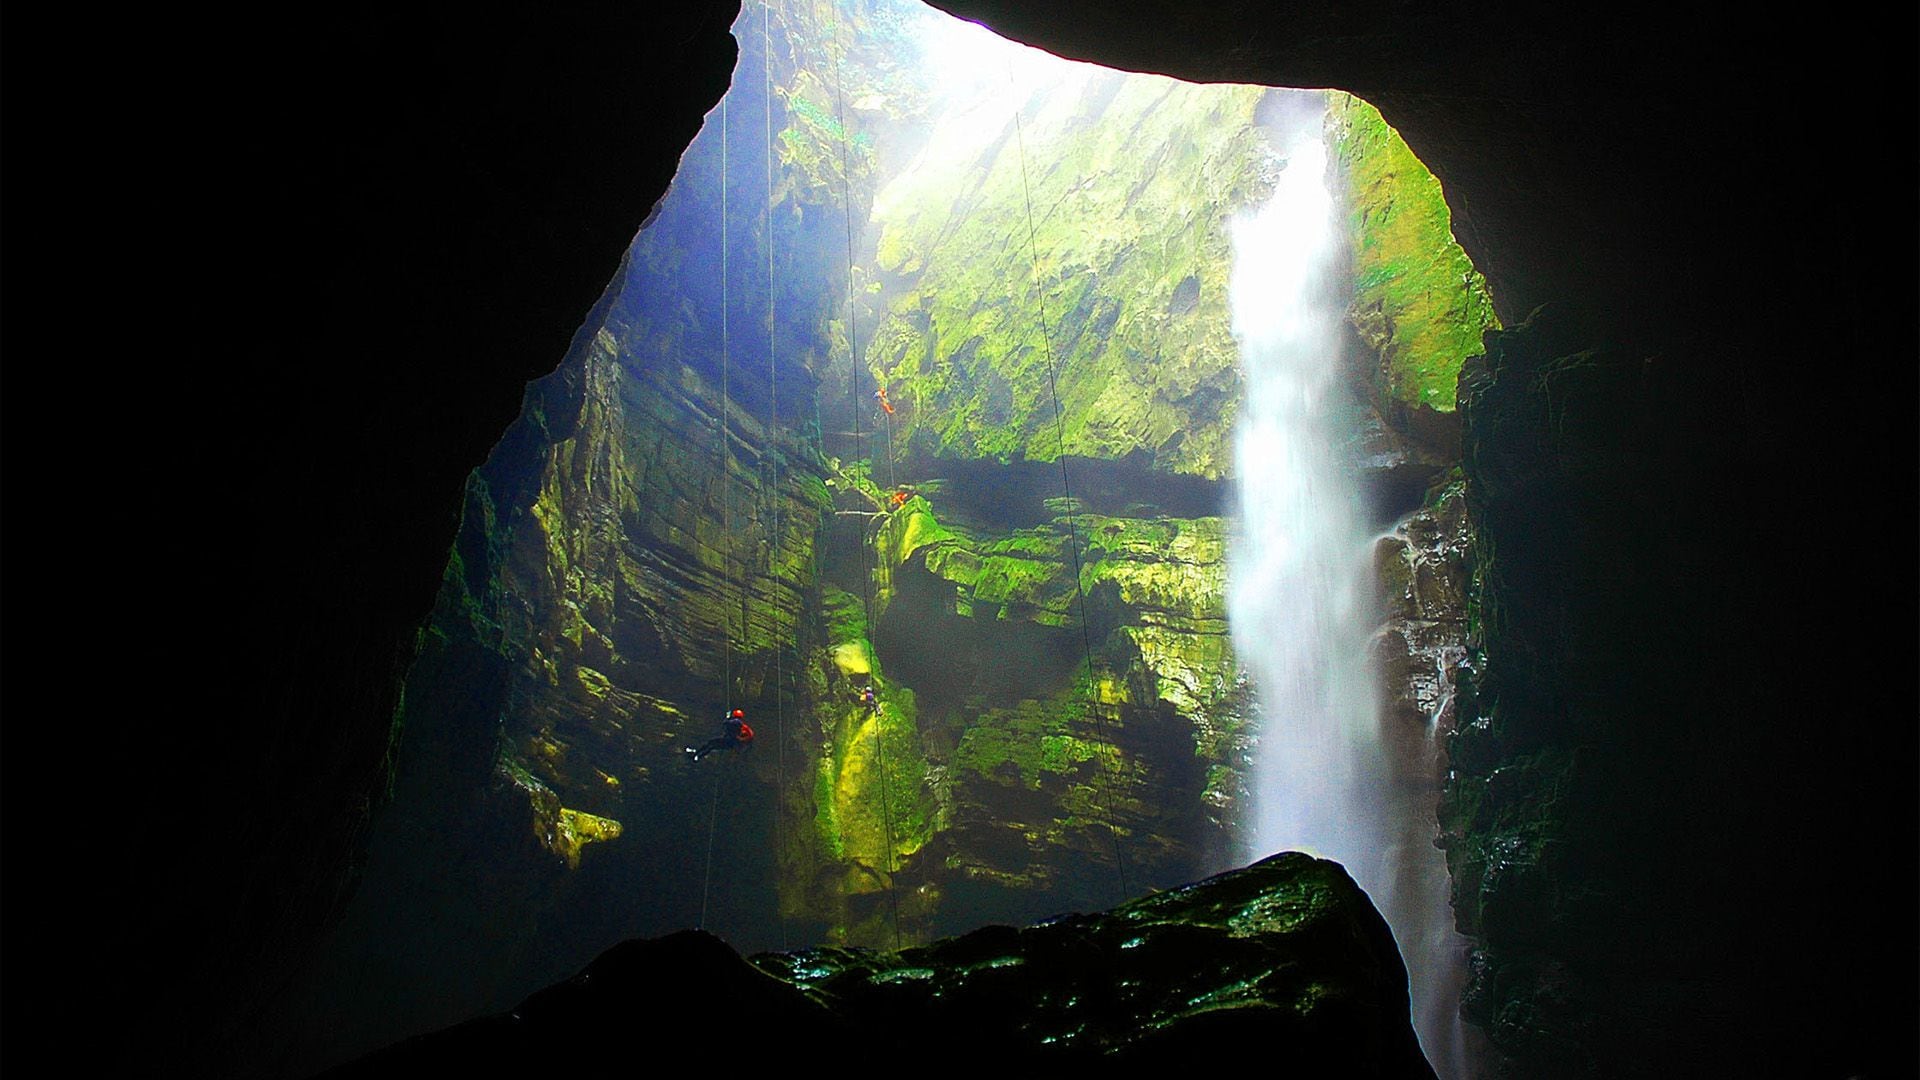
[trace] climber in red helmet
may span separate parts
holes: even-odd
[[[735,750],[743,747],[750,748],[755,736],[753,731],[744,718],[743,710],[735,709],[721,720],[722,734],[697,748],[688,747],[684,750],[695,761],[716,750]]]

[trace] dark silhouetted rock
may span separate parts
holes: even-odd
[[[1103,914],[1069,916],[1027,928],[997,926],[901,952],[824,948],[742,959],[718,939],[695,930],[616,946],[566,982],[537,993],[511,1011],[410,1040],[327,1074],[335,1079],[433,1075],[595,1075],[630,1072],[687,1054],[737,1068],[790,1065],[829,1050],[891,1061],[916,1061],[942,1073],[965,1067],[1022,1070],[1066,1066],[1174,1067],[1200,1060],[1262,1060],[1295,1073],[1364,1078],[1432,1078],[1409,1022],[1406,972],[1386,924],[1339,864],[1288,852],[1193,885],[1139,899]]]

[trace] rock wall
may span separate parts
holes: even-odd
[[[516,412],[525,380],[550,370],[730,74],[729,3],[493,15],[460,8],[321,13],[262,49],[233,49],[223,12],[127,12],[124,34],[61,33],[90,123],[38,125],[46,168],[19,188],[63,227],[22,241],[24,316],[137,347],[80,350],[89,402],[73,468],[13,470],[14,500],[65,526],[10,532],[23,603],[42,576],[63,582],[46,624],[17,636],[15,659],[61,683],[125,687],[82,708],[91,812],[126,827],[110,860],[17,814],[7,838],[22,865],[48,867],[49,887],[9,896],[21,925],[76,925],[79,957],[22,958],[21,994],[18,1045],[98,1052],[98,1025],[70,1037],[71,1001],[128,1025],[105,1053],[143,1071],[163,1056],[212,1075],[350,892],[370,805],[379,802],[396,690],[445,565],[467,476]],[[1914,200],[1910,132],[1912,11],[1882,6],[1740,19],[1698,3],[1651,22],[1597,8],[1357,3],[1276,6],[942,1],[1060,53],[1209,79],[1346,87],[1380,101],[1445,181],[1476,259],[1497,272],[1512,322],[1545,298],[1604,313],[1582,348],[1624,336],[1706,373],[1720,407],[1698,437],[1741,447],[1715,466],[1747,498],[1729,530],[1671,538],[1663,550],[1709,552],[1771,599],[1739,609],[1755,639],[1798,644],[1752,651],[1807,688],[1698,734],[1735,747],[1757,731],[1790,733],[1792,769],[1755,755],[1722,789],[1795,806],[1818,841],[1723,871],[1741,898],[1795,894],[1811,927],[1850,927],[1841,940],[1767,953],[1803,982],[1781,1001],[1822,1001],[1834,987],[1894,981],[1894,1003],[1824,1029],[1776,1024],[1839,1049],[1891,1032],[1902,1072],[1911,1068],[1913,874],[1879,853],[1913,850],[1913,734],[1896,674],[1912,665],[1913,590],[1883,544],[1912,532],[1913,257]],[[65,725],[13,727],[8,780],[21,792],[73,742]],[[12,382],[16,407],[70,398],[75,365],[37,363],[22,349]],[[1861,956],[1861,971],[1831,980],[1807,956]],[[152,612],[124,638],[101,612]],[[191,162],[128,180],[128,159]],[[191,342],[191,366],[155,361],[154,350]],[[139,584],[86,567],[149,566]],[[263,405],[236,411],[229,389],[243,387]],[[1889,861],[1904,873],[1857,881]]]
[[[1000,926],[898,952],[820,948],[742,958],[719,940],[695,931],[617,945],[566,981],[536,993],[511,1010],[406,1042],[326,1075],[346,1079],[456,1072],[620,1072],[648,1060],[660,1043],[750,1018],[755,1037],[717,1051],[740,1067],[786,1068],[798,1047],[853,1047],[886,1060],[937,1059],[953,1069],[1177,1068],[1206,1053],[1271,1056],[1297,1067],[1345,1077],[1432,1079],[1408,1020],[1405,975],[1386,924],[1338,864],[1290,854],[1108,911],[1022,928]]]
[[[606,940],[697,923],[753,947],[794,939],[877,946],[1084,908],[1190,880],[1236,862],[1252,709],[1225,630],[1225,489],[1238,376],[1226,305],[1227,223],[1276,168],[1257,120],[1266,92],[1080,72],[1070,93],[1013,104],[972,142],[929,138],[930,98],[873,54],[888,43],[884,6],[840,42],[810,7],[735,29],[746,48],[733,93],[689,151],[677,183],[555,374],[529,388],[522,415],[469,484],[464,522],[407,693],[404,755],[364,888],[318,978],[312,1015],[353,1014],[313,1040],[356,1046],[489,1007],[587,957]],[[1419,492],[1447,460],[1415,415],[1442,415],[1450,402],[1404,402],[1400,373],[1438,364],[1425,339],[1363,334],[1414,322],[1404,297],[1433,292],[1419,248],[1446,235],[1402,227],[1398,212],[1432,183],[1387,131],[1367,127],[1342,159],[1366,208],[1349,221],[1357,256],[1385,260],[1354,299],[1356,436],[1384,490]],[[1424,693],[1450,660],[1424,559],[1442,527],[1417,525],[1404,557],[1417,609],[1386,640],[1405,644],[1382,670]],[[727,707],[744,707],[761,735],[754,752],[684,760]],[[350,1004],[371,973],[391,990],[378,1015]],[[1047,208],[1026,231],[1028,197]]]
[[[1063,454],[1101,460],[1144,454],[1157,469],[1218,479],[1229,473],[1239,370],[1227,314],[1228,216],[1261,192],[1265,140],[1252,122],[1262,89],[1207,87],[1077,67],[992,116],[993,99],[978,109],[995,121],[954,124],[892,179],[876,207],[875,269],[888,300],[866,362],[897,405],[898,453],[907,458],[1051,461]],[[1061,416],[1056,424],[1050,366],[1056,377]]]
[[[789,40],[788,23],[816,13],[782,10],[763,35],[736,28],[744,50],[733,93],[688,150],[673,188],[639,235],[557,371],[528,387],[520,415],[467,485],[464,515],[399,713],[402,751],[360,891],[301,989],[282,1008],[294,1071],[501,1003],[587,960],[610,940],[692,923],[763,928],[775,945],[774,861],[754,857],[789,819],[807,816],[806,787],[781,806],[780,761],[812,752],[812,729],[777,717],[806,715],[809,655],[821,603],[814,562],[829,497],[813,411],[817,373],[832,352],[846,271],[827,242],[850,213],[836,199],[849,192],[864,216],[873,156],[850,153],[805,103],[838,66],[812,29]],[[682,751],[717,733],[717,718],[730,706],[748,709],[761,735],[759,753],[695,772]],[[728,203],[760,210],[730,215],[726,234],[710,228]],[[744,842],[706,844],[712,821]]]
[[[1130,518],[1054,510],[1033,527],[1001,531],[970,524],[949,487],[939,500],[951,516],[942,524],[923,495],[900,507],[881,528],[888,575],[878,627],[882,653],[917,691],[922,737],[936,766],[937,834],[907,876],[925,903],[952,894],[944,908],[927,913],[942,931],[991,918],[1012,919],[1098,906],[1102,898],[1187,881],[1231,860],[1243,758],[1248,745],[1246,687],[1235,671],[1223,610],[1225,525],[1222,519]]]
[[[1828,684],[1804,665],[1837,663],[1829,644],[1801,637],[1783,653],[1772,630],[1784,613],[1804,614],[1821,584],[1794,579],[1795,531],[1754,529],[1754,484],[1725,481],[1764,444],[1752,418],[1728,415],[1721,390],[1682,358],[1587,347],[1580,328],[1547,308],[1519,327],[1488,335],[1488,352],[1461,374],[1468,501],[1477,532],[1470,645],[1443,813],[1461,925],[1481,940],[1467,1006],[1510,1060],[1503,1075],[1616,1076],[1653,1070],[1821,1073],[1846,1062],[1886,1061],[1882,1039],[1832,1040],[1891,1007],[1887,984],[1858,977],[1859,943],[1897,933],[1889,923],[1831,921],[1823,898],[1780,877],[1782,860],[1846,858],[1860,890],[1895,890],[1901,871],[1863,847],[1885,793],[1846,749],[1810,750],[1803,738],[1832,715]],[[1824,989],[1794,1008],[1809,1037],[1769,1031],[1771,1009],[1812,984]],[[1749,569],[1777,558],[1782,576],[1756,581]],[[1704,442],[1687,433],[1717,428],[1721,437]]]
[[[866,427],[870,460],[837,504],[858,528],[844,539],[841,586],[873,609],[870,649],[882,728],[910,728],[925,777],[905,803],[923,816],[899,839],[895,889],[909,934],[950,933],[978,924],[1101,906],[1142,887],[1172,885],[1229,864],[1246,748],[1246,696],[1224,630],[1224,490],[1239,372],[1226,312],[1227,220],[1264,183],[1264,142],[1251,123],[1261,90],[1204,88],[1075,68],[983,104],[905,157],[878,195],[870,231],[872,340],[863,348],[858,418],[829,407],[834,426]],[[886,393],[891,415],[867,403],[867,386]]]

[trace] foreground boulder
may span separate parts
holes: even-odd
[[[822,948],[743,959],[716,938],[696,930],[615,946],[569,981],[536,993],[514,1010],[401,1043],[334,1072],[339,1078],[439,1074],[456,1069],[487,1075],[629,1071],[687,1052],[722,1054],[730,1068],[816,1056],[826,1047],[857,1044],[868,1054],[936,1053],[940,1070],[966,1065],[1026,1068],[1077,1062],[1171,1065],[1209,1054],[1254,1053],[1293,1072],[1355,1077],[1433,1077],[1410,1025],[1406,972],[1386,923],[1339,864],[1288,852],[1193,885],[1149,896],[1104,913],[1070,916],[1022,929],[998,926],[899,952]]]

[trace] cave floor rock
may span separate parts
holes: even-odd
[[[1151,895],[1095,915],[1069,915],[1024,928],[997,926],[899,952],[822,947],[743,959],[717,938],[696,930],[619,944],[565,982],[538,992],[513,1010],[403,1042],[328,1074],[335,1077],[399,1076],[454,1069],[486,1075],[624,1072],[691,1051],[717,1055],[731,1068],[813,1058],[837,1046],[854,1046],[877,1060],[919,1060],[939,1069],[1108,1063],[1138,1066],[1191,1062],[1206,1054],[1254,1054],[1297,1071],[1357,1077],[1433,1077],[1409,1021],[1406,972],[1385,922],[1339,864],[1287,852],[1192,885]]]

